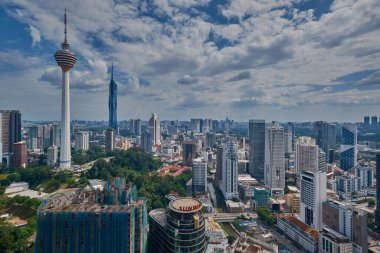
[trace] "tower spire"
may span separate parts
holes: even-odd
[[[64,32],[65,36],[64,39],[64,43],[68,44],[67,43],[67,17],[66,10],[65,8],[64,21],[64,26],[65,24]]]
[[[112,62],[111,73],[111,80],[113,80],[113,64]]]

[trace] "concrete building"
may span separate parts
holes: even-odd
[[[203,193],[207,191],[207,162],[202,158],[197,158],[193,160],[192,167],[192,191],[193,193],[197,193],[199,192]]]
[[[66,11],[65,13],[64,19],[65,23],[65,36],[64,41],[62,44],[62,48],[57,51],[54,55],[55,59],[57,63],[61,68],[62,72],[62,90],[61,125],[61,137],[60,160],[60,168],[64,169],[71,168],[71,156],[70,133],[70,70],[74,65],[76,63],[77,59],[75,55],[71,50],[69,45],[67,41],[66,24]]]
[[[353,253],[352,244],[348,238],[341,234],[333,230],[328,228],[324,228],[322,232],[320,233],[319,238],[319,253]]]
[[[352,196],[352,194],[359,191],[360,187],[360,179],[354,175],[340,175],[342,176],[337,176],[335,177],[336,181],[336,188],[337,192],[341,194],[341,195],[344,199],[349,200]]]
[[[284,195],[285,181],[285,174],[284,141],[284,128],[280,127],[278,123],[274,123],[269,127],[268,127],[265,133],[265,172],[264,176],[265,186],[271,191],[271,195]]]
[[[13,144],[21,141],[21,113],[17,110],[0,110],[1,119],[0,124],[1,122],[1,132],[2,152],[0,153],[13,153]]]
[[[364,212],[354,208],[351,204],[347,203],[343,203],[336,201],[329,200],[323,203],[322,206],[322,222],[324,227],[328,227],[340,233],[345,236],[351,241],[353,242],[353,253],[364,253],[368,251],[368,244],[367,240],[368,236],[367,231],[367,214]]]
[[[130,133],[133,134],[137,134],[137,135],[141,134],[141,120],[139,119],[130,119]]]
[[[344,170],[346,171],[352,168],[356,165],[357,161],[357,127],[356,123],[344,123],[346,124],[342,124],[342,138],[340,161],[340,167]]]
[[[85,151],[89,149],[89,133],[85,131],[83,131],[75,133],[75,150],[79,151],[80,150]]]
[[[12,167],[19,168],[26,168],[28,164],[28,160],[27,145],[25,141],[21,141],[13,144],[13,158]]]
[[[195,141],[184,141],[182,144],[182,165],[185,166],[192,166],[192,163],[193,161],[196,157],[196,152],[197,148],[196,143]]]
[[[191,119],[190,121],[190,125],[191,129],[193,132],[202,133],[203,127],[203,119]]]
[[[291,211],[296,213],[300,213],[300,194],[298,193],[289,193],[285,195],[285,201],[286,205],[290,208]]]
[[[270,191],[262,187],[254,187],[253,190],[253,198],[252,198],[255,203],[255,207],[257,208],[264,207],[268,207],[270,192]]]
[[[336,148],[336,126],[333,124],[328,123],[323,121],[318,121],[314,123],[314,128],[316,139],[316,143],[323,151],[326,155],[326,160],[330,163],[332,163],[334,159],[335,158],[330,155],[330,150],[335,150]]]
[[[265,125],[265,120],[250,120],[249,123],[249,172],[255,179],[260,181],[264,180],[265,155],[265,134],[266,130]]]
[[[306,136],[302,136],[297,138],[295,145],[295,169],[296,175],[300,176],[299,175],[301,170],[305,170],[313,172],[318,170],[319,165],[318,162],[318,145],[316,145],[315,139],[311,139],[313,138]]]
[[[149,252],[161,253],[174,252],[188,252],[201,253],[205,252],[207,245],[205,233],[205,219],[202,210],[202,204],[199,200],[192,198],[175,198],[169,202],[168,208],[155,209],[149,212]]]
[[[150,131],[153,143],[154,146],[159,145],[161,145],[161,139],[160,124],[160,120],[157,114],[152,114],[151,118],[149,120],[149,131]]]
[[[146,131],[141,134],[141,145],[142,149],[146,152],[152,152],[153,142],[152,137],[150,132]]]
[[[51,198],[41,204],[37,213],[37,234],[35,244],[35,252],[92,252],[96,253],[107,252],[142,252],[146,252],[147,248],[147,207],[144,199],[137,197],[137,192],[136,187],[125,183],[125,179],[116,177],[108,180],[106,187],[102,191],[96,190],[69,192],[58,198]]]
[[[307,252],[315,253],[318,252],[318,232],[311,227],[296,218],[292,216],[277,216],[277,225],[278,229],[282,231],[286,235],[292,239],[293,241],[299,245]]]
[[[105,150],[106,154],[108,152],[114,151],[113,150],[115,146],[115,133],[113,129],[107,129],[105,132]]]
[[[222,165],[223,163],[222,171],[222,175],[220,185],[222,191],[225,199],[229,199],[238,198],[238,149],[236,139],[230,138],[224,143],[223,152],[223,158]]]
[[[301,214],[301,220],[319,232],[322,228],[322,203],[327,199],[326,190],[326,172],[315,172],[301,171],[300,176],[301,180],[300,183],[301,189],[300,193],[301,197],[301,204],[300,208]]]
[[[291,132],[285,132],[284,135],[284,145],[285,153],[289,153],[293,152],[293,136]]]
[[[50,146],[47,151],[47,165],[51,167],[55,167],[56,163],[57,163],[58,155],[58,147],[54,145],[52,146]]]

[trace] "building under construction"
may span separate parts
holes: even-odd
[[[110,178],[103,191],[97,190],[81,191],[77,191],[66,194],[62,197],[49,199],[42,203],[38,210],[37,239],[36,237],[35,252],[39,253],[46,252],[89,252],[98,253],[105,252],[110,253],[115,252],[137,252],[142,253],[146,252],[147,228],[147,213],[145,200],[137,197],[137,191],[135,186],[127,185],[124,178]]]

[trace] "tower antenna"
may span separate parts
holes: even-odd
[[[65,36],[64,39],[64,43],[67,43],[67,17],[66,10],[65,8],[64,21],[64,26],[65,24],[64,31]]]

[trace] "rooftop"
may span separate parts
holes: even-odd
[[[177,198],[179,199],[172,200],[169,204],[169,208],[174,211],[176,212],[185,213],[192,213],[198,211],[202,209],[202,204],[199,200],[192,198]]]
[[[293,216],[282,216],[284,217],[279,217],[286,220],[295,226],[307,233],[311,235],[312,237],[317,238],[318,238],[318,232],[311,227],[299,220]]]
[[[165,226],[166,222],[166,210],[163,208],[158,208],[160,209],[155,209],[149,212],[149,216],[154,219],[158,223],[162,226]]]

